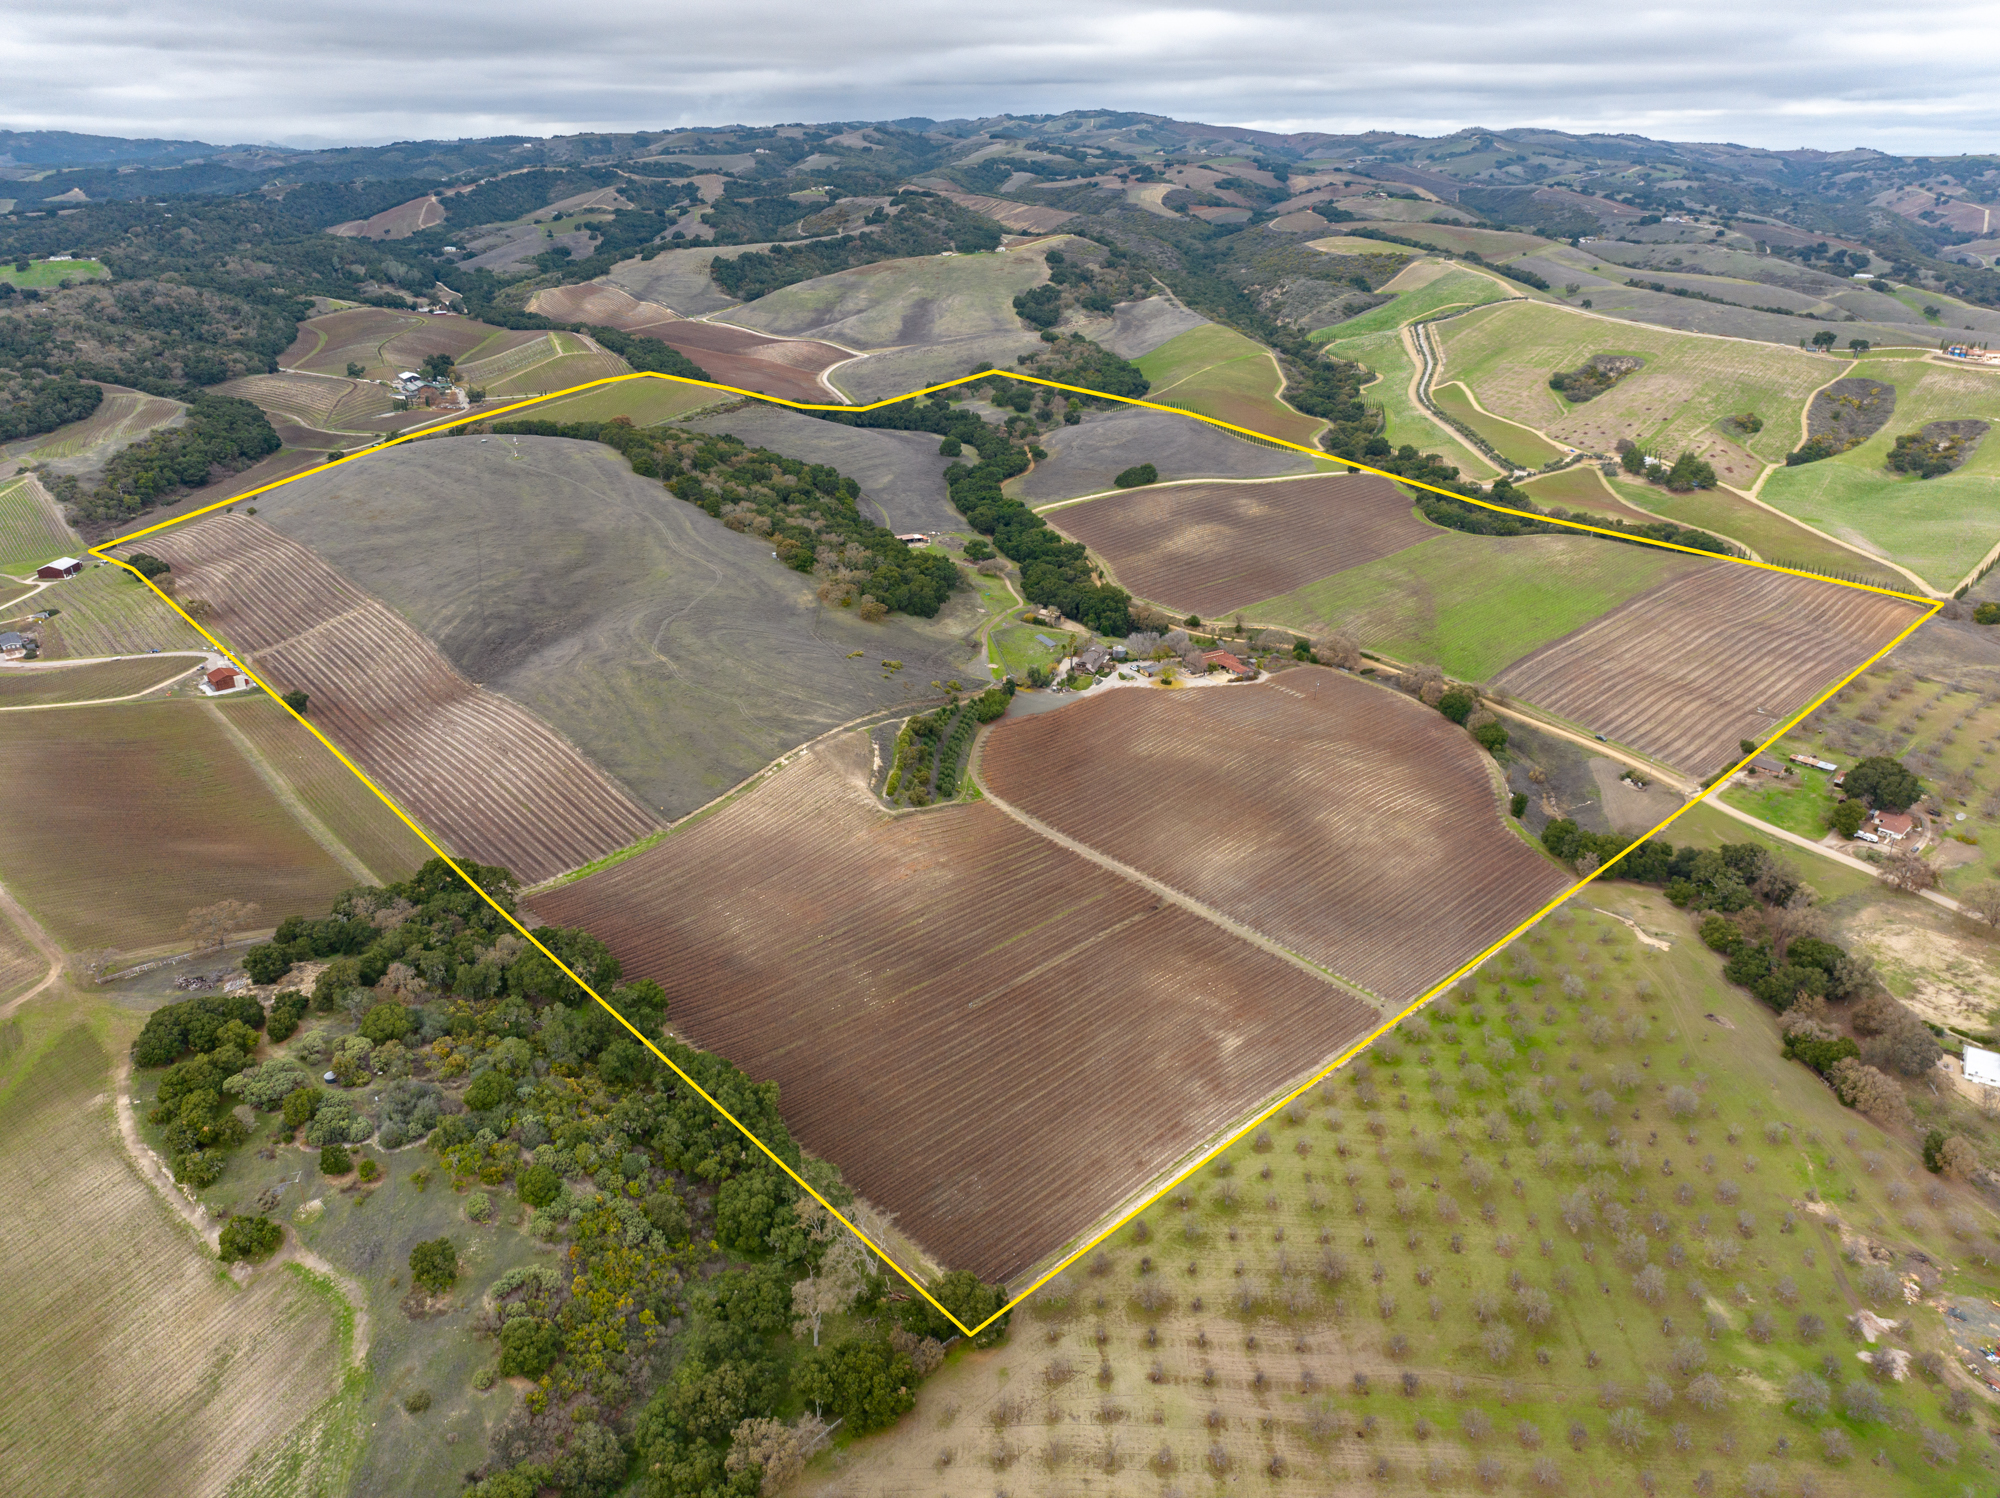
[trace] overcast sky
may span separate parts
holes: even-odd
[[[1767,146],[1936,152],[2000,150],[2000,32],[1992,4],[1861,5],[1851,0],[1702,0],[1685,6],[1252,0],[1227,8],[1158,0],[941,4],[751,0],[717,8],[610,0],[564,6],[509,0],[206,1],[198,5],[145,5],[126,0],[0,0],[0,34],[9,38],[0,127],[310,145],[692,125],[1128,109],[1276,129],[1392,129],[1438,135],[1465,125],[1538,125]]]

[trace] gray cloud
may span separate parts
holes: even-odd
[[[1702,0],[1673,9],[1540,3],[1399,5],[1263,0],[1248,6],[1109,0],[1085,8],[1046,0],[963,6],[752,0],[721,11],[610,0],[568,8],[501,0],[297,5],[224,0],[194,9],[88,0],[60,7],[0,0],[0,30],[10,38],[4,122],[11,127],[313,144],[729,123],[1126,109],[1278,129],[1447,131],[1466,125],[1537,125],[1762,145],[1942,152],[1996,149],[2000,34],[1987,7],[1930,0],[1891,12],[1850,0],[1753,6]]]

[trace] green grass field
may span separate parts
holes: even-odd
[[[1845,372],[1839,361],[1787,347],[1692,335],[1606,319],[1539,302],[1515,301],[1450,320],[1437,328],[1446,363],[1439,380],[1464,380],[1488,410],[1548,432],[1551,437],[1589,451],[1611,452],[1622,437],[1669,458],[1689,448],[1713,462],[1721,481],[1745,487],[1797,445],[1799,415],[1812,391]],[[1551,374],[1577,368],[1596,354],[1636,355],[1646,365],[1588,403],[1573,405],[1547,386]],[[1725,418],[1748,411],[1761,415],[1764,429],[1752,436],[1732,439],[1718,428]]]
[[[1501,539],[1446,532],[1405,550],[1242,610],[1250,621],[1313,633],[1336,627],[1352,628],[1365,646],[1403,660],[1434,662],[1450,675],[1470,682],[1488,679],[1519,658],[1598,617],[1641,592],[1686,570],[1712,564],[1666,552],[1579,536],[1547,535]]]
[[[0,279],[19,288],[49,289],[59,287],[64,280],[80,281],[109,278],[108,267],[95,260],[82,259],[60,262],[47,260],[33,261],[25,272],[18,269],[14,260],[0,261]]]
[[[991,653],[1006,673],[1015,677],[1017,681],[1025,681],[1028,668],[1034,665],[1052,666],[1067,653],[1069,644],[1078,638],[1062,630],[1024,623],[1010,623],[996,627],[989,636]],[[1041,643],[1041,637],[1057,642],[1053,647]]]
[[[1147,399],[1211,416],[1262,434],[1308,445],[1325,424],[1298,412],[1281,402],[1282,380],[1275,361],[1262,346],[1229,328],[1210,324],[1183,332],[1135,362],[1151,383]]]
[[[1451,268],[1422,285],[1396,292],[1395,300],[1332,327],[1316,330],[1309,336],[1314,340],[1342,344],[1352,339],[1394,328],[1446,311],[1485,304],[1506,299],[1508,295],[1492,277]]]
[[[271,924],[294,910],[320,908],[354,877],[312,839],[261,780],[201,702],[184,699],[0,715],[0,763],[12,785],[35,789],[36,815],[9,819],[0,829],[0,878],[67,949],[137,949],[174,941],[189,910],[227,898],[256,903]]]
[[[900,1424],[815,1465],[860,1492],[983,1491],[993,1474],[1018,1498],[1089,1492],[1432,1493],[1909,1494],[1955,1498],[1984,1479],[1984,1434],[1945,1416],[1946,1387],[1917,1376],[1878,1387],[1888,1408],[1870,1416],[1793,1413],[1785,1391],[1798,1375],[1865,1383],[1842,1323],[1863,1304],[1910,1323],[1895,1345],[1955,1357],[1934,1295],[1915,1308],[1881,1286],[1866,1300],[1841,1244],[1850,1233],[1948,1264],[1935,1296],[1992,1297],[2000,1281],[1951,1235],[1990,1238],[1994,1214],[1968,1186],[1944,1184],[1932,1201],[1912,1143],[1843,1108],[1814,1074],[1782,1057],[1774,1016],[1720,977],[1721,962],[1656,891],[1605,882],[1541,922],[1507,954],[1156,1201],[1026,1303],[999,1349],[950,1361]],[[1669,1113],[1670,1088],[1696,1097],[1693,1117]],[[1925,1430],[1947,1433],[1928,1462],[1918,1448]]]
[[[1839,546],[1738,495],[1722,490],[1696,490],[1680,495],[1656,485],[1633,482],[1621,476],[1608,481],[1618,494],[1653,514],[1739,542],[1764,560],[1850,576],[1877,585],[1905,591],[1911,587],[1909,578],[1843,546]]]
[[[19,576],[32,575],[34,569],[57,556],[68,554],[79,544],[58,519],[51,506],[42,499],[29,479],[22,478],[0,485],[0,573]]]
[[[1586,512],[1632,523],[1645,519],[1619,501],[1606,486],[1596,464],[1582,463],[1525,482],[1522,486],[1539,507]]]
[[[1490,444],[1504,457],[1522,468],[1537,468],[1562,456],[1562,451],[1534,432],[1475,407],[1463,383],[1453,383],[1433,388],[1432,398],[1443,411],[1466,425]]]
[[[24,1493],[221,1492],[256,1454],[278,1450],[341,1384],[338,1326],[321,1299],[280,1266],[261,1267],[240,1288],[139,1174],[120,1145],[113,1114],[113,1066],[135,1033],[139,1016],[92,993],[57,990],[33,1002],[7,1023],[0,1049],[0,1187],[14,1204],[0,1228],[0,1247],[16,1279],[0,1313],[0,1369],[13,1393],[0,1441],[10,1489]],[[317,1489],[311,1480],[266,1490],[304,1498]]]
[[[1415,367],[1398,331],[1388,330],[1338,342],[1334,348],[1339,357],[1356,361],[1380,377],[1362,389],[1363,402],[1381,407],[1385,422],[1384,434],[1393,445],[1413,445],[1422,453],[1435,453],[1466,476],[1483,482],[1499,472],[1495,464],[1466,445],[1457,433],[1439,423],[1409,395]]]
[[[1771,783],[1768,777],[1761,777],[1756,787],[1732,785],[1719,793],[1729,804],[1747,812],[1772,825],[1815,841],[1825,836],[1829,825],[1827,818],[1836,800],[1830,789],[1828,774],[1802,769],[1791,783]]]
[[[120,567],[92,565],[75,577],[39,592],[32,600],[37,608],[58,608],[61,612],[44,626],[44,658],[53,659],[163,650],[208,648],[197,632],[134,576]]]
[[[1949,367],[1915,360],[1870,358],[1856,362],[1852,373],[1896,386],[1897,410],[1881,431],[1853,449],[1834,458],[1773,472],[1760,491],[1766,502],[1820,529],[1887,554],[1945,591],[1955,588],[2000,539],[2000,442],[1989,436],[1970,460],[1955,472],[1929,481],[1892,473],[1884,464],[1897,436],[1918,431],[1931,420],[1977,418],[2000,426],[2000,379],[1987,370]]]

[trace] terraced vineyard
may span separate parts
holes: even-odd
[[[1494,687],[1696,776],[1705,776],[1734,760],[1739,739],[1762,738],[1819,690],[1887,643],[1921,613],[1920,606],[1880,594],[1741,565],[1708,566],[1668,582],[1515,663],[1494,679]]]
[[[891,817],[868,795],[869,742],[858,732],[814,748],[757,792],[619,866],[534,899],[535,911],[555,923],[586,926],[612,946],[630,975],[655,978],[668,992],[675,1029],[762,1079],[776,1079],[787,1124],[807,1149],[840,1162],[844,1177],[942,1261],[1003,1281],[1051,1252],[1229,1120],[1336,1053],[1374,1023],[1373,1011],[1338,988],[1038,836],[990,805],[974,803]]]
[[[35,478],[23,477],[0,486],[0,573],[26,576],[43,563],[72,550],[78,544],[60,520]]]
[[[88,564],[79,575],[33,595],[33,607],[60,609],[58,616],[43,625],[43,658],[51,659],[170,650],[198,650],[207,648],[207,642],[151,590],[123,568]]]
[[[1268,482],[1203,482],[1147,486],[1053,511],[1047,516],[1058,529],[1087,545],[1110,566],[1121,584],[1140,597],[1207,617],[1290,592],[1320,578],[1384,557],[1437,535],[1437,531],[1414,517],[1411,499],[1397,486],[1373,475],[1319,475]]]
[[[1403,695],[1332,670],[1303,667],[1264,684],[1180,691],[1110,690],[1063,711],[1004,721],[984,741],[979,774],[990,793],[1079,842],[1191,896],[1400,1007],[1507,932],[1570,882],[1567,875],[1505,828],[1488,758],[1459,726]],[[1111,776],[1145,790],[1139,797],[1105,793]]]
[[[332,429],[390,414],[395,401],[385,387],[357,380],[280,373],[246,377],[221,388],[226,393],[249,399],[275,417],[286,417],[305,427]]]
[[[547,878],[625,846],[655,829],[656,821],[547,725],[505,698],[480,690],[457,674],[432,645],[389,609],[363,594],[307,550],[249,517],[225,513],[146,539],[146,548],[170,561],[181,587],[210,601],[218,628],[277,688],[306,690],[314,718],[390,795],[458,852],[483,862],[503,864],[529,883]]]

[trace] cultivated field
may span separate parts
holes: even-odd
[[[1336,627],[1351,630],[1364,645],[1401,660],[1434,662],[1457,679],[1483,682],[1519,658],[1601,616],[1667,578],[1714,564],[1651,547],[1628,546],[1580,535],[1540,535],[1498,539],[1446,531],[1388,557],[1353,568],[1241,610],[1251,622],[1317,634]]]
[[[609,283],[595,282],[538,292],[532,307],[544,315],[563,321],[596,323],[655,338],[691,357],[716,382],[802,402],[825,402],[838,398],[817,376],[853,356],[844,350],[815,341],[776,338],[723,324],[680,319],[660,304],[640,302]]]
[[[815,748],[759,790],[632,860],[533,901],[546,920],[587,927],[612,945],[630,976],[652,977],[668,990],[674,1028],[780,1088],[785,1120],[805,1149],[840,1162],[843,1177],[941,1261],[1002,1281],[1050,1253],[1212,1132],[1367,1029],[1374,1012],[1342,990],[1034,834],[990,805],[970,803],[892,818],[868,795],[869,741],[857,733]]]
[[[11,1392],[0,1439],[10,1489],[19,1493],[219,1495],[255,1453],[276,1447],[340,1386],[345,1349],[324,1303],[282,1266],[262,1267],[242,1287],[229,1283],[212,1256],[136,1172],[120,1146],[113,1115],[113,1056],[129,1042],[133,1021],[78,993],[38,999],[10,1024],[0,1088],[0,1186],[15,1205],[0,1228],[0,1252],[16,1273],[0,1322],[0,1372]]]
[[[1959,1496],[1983,1485],[1987,1393],[1953,1354],[1951,1325],[1970,1343],[1990,1335],[1939,1313],[1946,1304],[1989,1314],[1991,1211],[1972,1188],[1926,1175],[1912,1145],[1840,1105],[1811,1072],[1782,1058],[1774,1016],[1722,979],[1686,916],[1636,886],[1608,885],[1545,922],[1504,961],[1239,1143],[1029,1300],[999,1348],[950,1361],[896,1426],[817,1462],[800,1487],[901,1498],[1002,1488],[1020,1498],[1251,1492],[1286,1498],[1340,1494],[1774,1494]],[[1944,1380],[1885,1382],[1876,1418],[1786,1407],[1795,1378],[1871,1389],[1842,1322],[1861,1307],[1905,1322],[1893,1345],[1946,1353]],[[1915,1305],[1863,1297],[1860,1276],[1877,1253],[1906,1275],[1943,1272]],[[1702,1084],[1698,1119],[1669,1113],[1669,1088]],[[1976,1399],[1970,1427],[1946,1416],[1946,1398],[1962,1388]],[[1635,1282],[1645,1262],[1664,1275],[1665,1294]],[[1579,1232],[1563,1223],[1577,1199],[1593,1204]],[[1590,1110],[1599,1091],[1618,1109],[1607,1125]],[[1660,950],[1593,905],[1640,923]],[[1560,992],[1569,973],[1587,986],[1581,1003]],[[1627,1147],[1639,1155],[1628,1176],[1614,1157]],[[1923,1433],[1946,1433],[1926,1460]]]
[[[538,714],[649,808],[674,817],[691,811],[800,742],[876,709],[935,700],[934,681],[988,677],[973,636],[983,618],[972,590],[961,590],[934,621],[894,615],[876,625],[817,600],[814,580],[783,567],[760,538],[731,531],[597,443],[550,438],[456,437],[418,442],[303,480],[259,499],[259,518],[307,547],[429,637],[460,674]],[[936,474],[943,464],[930,437],[911,472]],[[892,435],[826,426],[827,440]],[[343,677],[336,698],[357,686]]]
[[[1347,228],[1373,227],[1444,250],[1461,253],[1469,250],[1493,260],[1509,260],[1519,255],[1548,249],[1551,242],[1537,235],[1465,226],[1384,222],[1379,224],[1361,224]],[[1371,211],[1379,205],[1370,201],[1366,206]],[[1385,244],[1384,248],[1392,250],[1400,247]]]
[[[1107,411],[1086,411],[1079,426],[1055,426],[1039,439],[1049,456],[1036,460],[1029,471],[1007,482],[1007,492],[1031,504],[1067,499],[1110,489],[1117,474],[1140,463],[1151,463],[1165,480],[1197,478],[1259,478],[1309,473],[1316,460],[1289,450],[1246,441],[1211,426],[1178,415],[1121,406]]]
[[[1017,354],[1039,346],[1036,332],[1023,324],[1013,310],[1012,297],[1048,279],[1041,256],[1020,251],[888,260],[797,283],[727,311],[719,320],[773,336],[815,340],[870,353],[871,357],[838,370],[832,382],[857,402],[885,398],[969,372],[982,363],[1011,367]]]
[[[44,434],[25,438],[0,447],[0,455],[47,466],[57,474],[85,474],[101,468],[117,451],[159,430],[180,424],[187,409],[181,402],[105,384],[105,397],[91,416]]]
[[[364,379],[393,378],[400,370],[418,368],[428,354],[447,353],[464,362],[494,357],[519,346],[546,342],[547,334],[500,329],[463,317],[435,317],[380,308],[356,307],[317,316],[301,324],[298,339],[280,358],[281,367],[344,377],[349,363],[362,365]]]
[[[1295,411],[1281,400],[1283,378],[1271,353],[1242,334],[1213,323],[1182,333],[1135,361],[1151,383],[1147,400],[1198,412],[1266,436],[1309,445],[1325,423]]]
[[[1562,450],[1538,434],[1515,422],[1497,417],[1476,404],[1464,383],[1455,381],[1433,388],[1432,398],[1442,411],[1461,422],[1493,447],[1503,458],[1520,467],[1537,468],[1562,456]]]
[[[371,873],[374,883],[387,884],[407,877],[433,855],[431,849],[320,743],[268,697],[255,696],[217,701],[208,707],[241,736],[248,750],[275,774],[313,817]]]
[[[607,421],[623,415],[640,427],[677,419],[735,397],[675,381],[647,379],[627,381],[557,398],[532,407],[506,419],[534,419],[564,422]]]
[[[1920,615],[1919,606],[1875,593],[1731,563],[1711,563],[1665,584],[1511,666],[1494,679],[1495,687],[1694,775],[1705,776],[1735,759],[1739,739],[1760,738],[1819,690],[1867,657]]]
[[[1018,233],[1041,234],[1052,232],[1076,216],[1073,212],[1043,206],[1029,205],[984,195],[955,192],[947,192],[942,195],[963,207]]]
[[[1798,417],[1812,391],[1848,370],[1829,358],[1794,348],[1682,335],[1670,331],[1615,324],[1538,302],[1516,301],[1447,321],[1435,331],[1444,351],[1443,381],[1463,380],[1486,409],[1589,451],[1610,452],[1622,436],[1671,459],[1686,447],[1713,463],[1722,482],[1745,486],[1799,443]],[[1547,385],[1551,373],[1578,368],[1592,356],[1603,353],[1641,356],[1647,364],[1592,401],[1573,407]],[[1726,436],[1719,423],[1741,412],[1755,412],[1765,421],[1761,433]]]
[[[142,657],[50,669],[12,668],[0,672],[0,709],[92,701],[136,695],[189,675],[203,662],[179,655],[170,657]]]
[[[655,820],[540,720],[502,696],[474,687],[401,617],[358,590],[309,551],[257,520],[225,513],[146,539],[146,548],[170,561],[183,590],[204,597],[215,609],[215,628],[277,688],[306,690],[313,719],[389,794],[459,854],[510,868],[527,882],[546,878],[624,846],[651,831]],[[296,897],[286,909],[312,908],[312,901]]]
[[[1931,421],[1976,418],[2000,426],[2000,370],[1948,366],[1907,359],[1870,359],[1838,372],[1870,378],[1896,386],[1895,412],[1877,434],[1837,457],[1772,472],[1759,497],[1803,522],[1907,566],[1942,591],[1953,591],[2000,540],[2000,443],[1989,434],[1969,460],[1954,472],[1927,480],[1891,472],[1884,466],[1897,436],[1918,431]]]
[[[446,212],[435,196],[428,194],[384,211],[366,219],[354,220],[335,225],[324,232],[344,237],[360,237],[376,240],[394,240],[445,222]]]
[[[0,485],[0,573],[16,576],[31,576],[36,568],[55,557],[70,553],[78,544],[40,483],[32,477],[23,477]]]
[[[1066,534],[1093,548],[1131,593],[1181,612],[1214,617],[1392,554],[1436,536],[1438,531],[1415,517],[1409,495],[1379,476],[1342,474],[1259,482],[1155,485],[1118,492],[1050,512],[1049,519]]]
[[[391,415],[395,400],[385,387],[347,378],[283,372],[245,377],[218,388],[220,392],[253,401],[276,421],[287,421],[299,427],[338,431],[354,429],[357,424]]]
[[[1097,694],[1072,709],[1005,722],[984,740],[979,775],[991,794],[1083,844],[1221,911],[1398,1007],[1415,998],[1571,882],[1563,870],[1517,838],[1504,824],[1490,758],[1460,727],[1406,696],[1333,670],[1306,667],[1257,686],[1175,692],[1126,690]],[[1105,794],[1113,774],[1147,788],[1142,798]]]
[[[35,609],[60,609],[58,616],[40,625],[45,660],[165,650],[197,650],[209,648],[200,635],[141,581],[123,568],[89,561],[81,573],[32,595]]]
[[[625,362],[581,335],[549,331],[532,343],[510,345],[503,351],[469,361],[458,368],[457,377],[462,384],[484,388],[489,399],[502,399],[568,388],[593,380],[629,372]]]
[[[199,702],[181,699],[35,712],[0,713],[0,770],[12,785],[35,788],[35,815],[9,818],[0,827],[0,878],[68,950],[137,949],[174,940],[188,911],[229,897],[257,904],[272,923],[294,910],[321,907],[354,878],[307,834]]]

